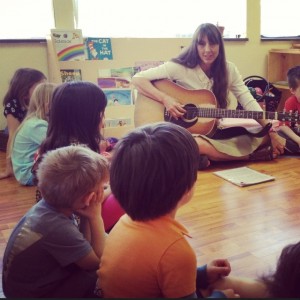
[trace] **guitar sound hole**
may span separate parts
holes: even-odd
[[[184,106],[184,108],[186,111],[182,118],[176,119],[170,115],[168,111],[165,108],[164,111],[164,120],[168,122],[172,122],[172,123],[176,124],[185,128],[189,128],[196,124],[198,119],[197,113],[197,109],[195,105],[193,104],[188,104]]]

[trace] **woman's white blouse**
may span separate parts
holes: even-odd
[[[161,65],[135,74],[134,77],[142,77],[151,80],[168,79],[174,81],[179,85],[187,89],[205,89],[212,90],[213,83],[213,79],[208,78],[199,65],[192,69],[171,61],[168,61]],[[245,110],[258,111],[263,110],[253,97],[244,83],[239,71],[233,63],[227,61],[228,81],[228,91],[232,93]],[[227,109],[236,109],[236,101],[233,100],[232,97],[228,97],[228,102]]]

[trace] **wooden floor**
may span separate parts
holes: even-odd
[[[247,276],[254,277],[273,268],[283,246],[299,241],[300,213],[300,157],[283,157],[270,162],[251,163],[247,165],[256,170],[275,176],[275,181],[246,187],[238,187],[216,176],[212,172],[218,170],[241,166],[246,163],[230,163],[218,164],[198,173],[197,185],[194,199],[180,210],[177,215],[177,219],[183,223],[189,230],[193,238],[189,241],[196,251],[199,265],[203,264],[215,258],[228,258],[232,267],[232,274],[240,276]],[[15,224],[20,218],[35,202],[35,187],[21,187],[13,177],[5,180],[0,180],[0,268],[2,274],[2,259],[7,240]],[[0,170],[4,168],[5,153],[0,151]],[[0,285],[0,297],[3,296],[2,289]]]

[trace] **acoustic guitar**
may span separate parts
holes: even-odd
[[[233,110],[217,108],[217,102],[214,94],[209,90],[204,89],[196,90],[189,90],[182,87],[167,79],[161,79],[163,80],[152,81],[155,87],[178,100],[183,105],[186,112],[184,116],[177,120],[170,115],[162,104],[150,98],[138,93],[135,103],[134,119],[135,127],[155,122],[166,121],[174,123],[183,127],[192,133],[205,135],[209,137],[212,136],[217,128],[217,119],[226,118],[239,118],[259,120],[262,119],[276,120],[292,122],[299,122],[299,117],[298,113],[286,112],[249,111],[243,110]]]

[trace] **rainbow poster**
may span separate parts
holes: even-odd
[[[57,55],[59,61],[68,61],[85,60],[85,49],[81,30],[77,29],[71,30],[61,30],[51,29],[51,36]]]

